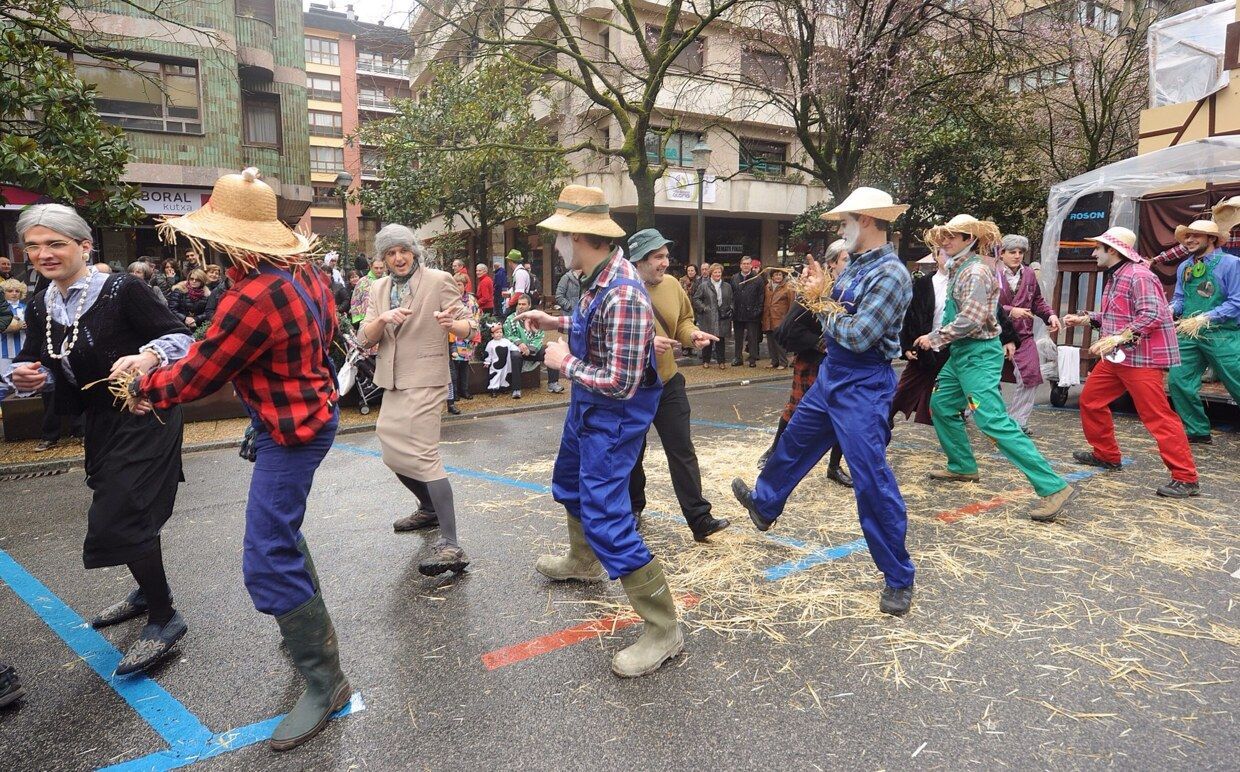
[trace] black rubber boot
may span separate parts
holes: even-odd
[[[305,680],[306,688],[298,702],[276,728],[268,744],[273,751],[285,751],[307,742],[322,730],[331,714],[345,706],[350,700],[352,688],[340,668],[337,638],[321,594],[317,593],[301,606],[277,618],[283,641],[295,665]]]
[[[307,542],[303,534],[297,544],[299,550],[303,555],[305,562],[305,567],[311,577],[313,587],[316,592],[321,592],[320,586],[320,582],[311,553],[309,551]]]

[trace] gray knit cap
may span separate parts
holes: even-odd
[[[1001,250],[1022,250],[1028,255],[1031,246],[1028,238],[1017,234],[1008,234],[1003,237],[1001,243]]]
[[[422,251],[419,247],[415,235],[411,229],[403,225],[392,223],[379,230],[375,236],[375,248],[377,256],[381,259],[390,248],[401,246],[406,247],[420,257]]]
[[[15,226],[20,240],[27,231],[38,226],[42,226],[77,241],[92,240],[91,228],[86,222],[73,208],[60,204],[43,204],[30,206],[21,213]]]

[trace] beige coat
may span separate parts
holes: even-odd
[[[449,368],[448,334],[434,318],[434,311],[446,311],[456,319],[470,319],[470,314],[462,303],[458,285],[449,273],[420,266],[410,281],[410,294],[402,304],[414,312],[401,326],[386,326],[380,340],[374,380],[376,385],[387,390],[423,387],[446,387],[450,381]],[[390,309],[391,276],[386,276],[374,282],[370,290],[364,326]]]

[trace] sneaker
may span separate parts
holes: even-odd
[[[1199,483],[1193,481],[1192,483],[1173,480],[1167,484],[1160,487],[1156,490],[1157,495],[1170,498],[1175,498],[1179,499],[1198,496],[1200,495]]]
[[[0,709],[15,703],[25,696],[26,692],[13,666],[0,666]]]
[[[179,612],[174,612],[172,618],[162,627],[155,623],[149,623],[143,629],[139,638],[126,652],[115,671],[116,675],[126,675],[146,670],[169,655],[173,647],[187,632],[187,625]]]
[[[34,452],[39,452],[37,453],[45,452],[57,446],[59,442],[56,440],[41,440],[34,448]]]
[[[457,573],[462,573],[470,561],[461,547],[452,545],[441,544],[436,546],[434,554],[422,561],[418,567],[419,572],[426,576],[435,576],[450,571]]]
[[[963,474],[944,469],[932,471],[928,473],[929,479],[942,482],[978,482],[980,478],[979,473]]]
[[[516,389],[512,391],[512,399],[516,400],[522,398],[522,393],[520,389]]]
[[[1123,468],[1121,463],[1108,462],[1100,458],[1092,451],[1075,451],[1073,454],[1073,459],[1080,464],[1099,467],[1111,471],[1117,471]]]
[[[759,514],[752,500],[752,494],[750,489],[740,478],[736,478],[732,481],[731,488],[733,493],[736,498],[746,509],[755,527],[760,531],[765,532],[773,525],[773,521],[767,521]]]
[[[1030,510],[1030,517],[1032,521],[1049,523],[1054,522],[1067,504],[1074,498],[1076,491],[1073,486],[1069,485],[1056,492],[1042,498],[1039,504]]]
[[[438,518],[435,512],[419,508],[414,514],[398,520],[393,523],[393,530],[396,532],[405,532],[430,528],[438,526]]]
[[[1206,434],[1208,435],[1190,435],[1187,437],[1189,444],[1213,444],[1212,435]]]
[[[909,612],[915,588],[911,585],[906,588],[893,588],[885,585],[880,595],[880,612],[895,616],[903,616]]]
[[[550,393],[557,394],[564,393],[565,389],[559,382],[548,384],[547,391]]]
[[[135,589],[123,600],[107,608],[98,614],[90,623],[93,628],[98,629],[121,623],[146,613],[149,608],[141,589]]]

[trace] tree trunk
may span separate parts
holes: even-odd
[[[630,178],[635,186],[637,194],[636,223],[636,230],[655,227],[654,213],[655,191],[656,178],[650,174],[648,167],[643,168],[630,174]]]

